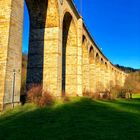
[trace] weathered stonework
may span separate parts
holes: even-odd
[[[12,103],[11,102],[19,103],[20,95],[21,77],[21,73],[22,49],[22,40],[23,20],[23,6],[24,2],[23,1],[15,0],[8,0],[6,1],[0,1],[0,66],[0,75],[1,73],[0,80],[0,100],[1,108],[3,108],[7,105]],[[14,96],[13,94],[14,91]]]
[[[27,88],[33,84],[42,84],[44,90],[49,90],[53,94],[58,97],[62,96],[62,92],[70,96],[82,96],[84,92],[89,91],[94,93],[100,90],[109,90],[111,86],[119,85],[123,86],[127,75],[115,67],[109,61],[102,53],[99,49],[94,41],[90,35],[81,17],[77,11],[74,4],[73,4],[72,0],[63,0],[63,4],[58,0],[26,0],[27,5],[30,18],[30,29],[29,48],[28,61],[27,84]],[[20,94],[21,72],[22,42],[23,18],[23,10],[24,0],[1,0],[0,3],[0,109],[3,109],[7,105],[20,102]]]

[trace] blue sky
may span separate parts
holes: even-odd
[[[136,68],[140,68],[140,0],[82,0],[82,15],[84,19],[84,21],[88,28],[95,41],[102,50],[103,52],[112,63]],[[29,19],[26,6],[24,8],[24,23],[23,44],[23,52],[27,52],[28,48],[29,26]],[[81,0],[74,0],[75,4],[78,9],[80,13],[81,12],[80,3]]]

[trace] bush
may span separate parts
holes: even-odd
[[[111,95],[109,91],[106,91],[102,92],[98,92],[94,93],[90,92],[83,92],[83,96],[92,98],[93,99],[98,99],[96,100],[101,99],[111,99]]]
[[[88,91],[84,91],[83,94],[83,96],[88,97],[92,97],[93,95],[94,94]]]
[[[94,99],[100,99],[100,93],[96,93],[92,94],[91,98]]]
[[[33,103],[41,107],[50,106],[54,104],[54,99],[52,95],[48,92],[43,91],[42,86],[43,85],[35,85],[31,87],[27,94],[28,101]]]
[[[23,105],[26,101],[26,94],[27,96],[26,87],[26,82],[27,68],[27,54],[23,54],[22,57],[22,72],[21,85],[21,92],[20,96],[21,94],[20,99],[20,100]]]
[[[95,93],[93,97],[96,99],[111,99],[110,94],[110,92],[106,91],[105,91],[101,93]]]
[[[63,96],[62,99],[64,103],[69,102],[70,102],[70,98],[67,96]]]
[[[122,88],[118,86],[114,86],[116,87],[112,87],[111,90],[111,95],[113,99],[118,98],[127,98],[127,94],[126,96],[127,93],[126,90],[125,90]]]
[[[110,91],[111,97],[112,99],[116,99],[117,98],[119,93],[119,89],[116,87],[112,87]]]
[[[136,72],[130,73],[127,77],[125,81],[124,89],[128,90],[126,91],[133,93],[131,92],[136,93],[140,91],[140,71],[138,71]]]
[[[106,91],[103,93],[103,94],[102,98],[105,99],[111,99],[110,92]]]
[[[126,98],[126,92],[124,90],[120,90],[118,93],[117,98]]]
[[[52,95],[48,92],[43,92],[42,97],[41,97],[38,105],[41,107],[50,106],[52,106],[54,103],[54,99]]]
[[[36,104],[39,104],[39,101],[42,96],[42,86],[40,85],[33,85],[29,90],[27,94],[28,101]]]

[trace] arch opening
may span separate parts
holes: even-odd
[[[89,52],[89,60],[90,64],[92,64],[94,60],[94,50],[92,46],[91,45]]]
[[[28,48],[29,44],[29,40],[30,24],[30,20],[29,13],[26,2],[24,2],[24,11],[23,26],[23,31],[22,46],[22,67],[21,82],[21,91],[20,98],[21,102],[25,103],[23,102],[25,102],[26,90],[26,86],[27,74],[27,70],[28,56],[29,46]]]
[[[96,53],[96,64],[100,63],[99,62],[100,57],[98,53]]]
[[[82,80],[83,86],[82,85],[83,89],[83,95],[84,93],[89,91],[89,59],[88,48],[87,44],[88,45],[86,37],[83,35],[82,44],[82,78],[83,76]]]
[[[68,12],[66,12],[64,16],[63,23],[63,28],[62,33],[63,31],[62,42],[62,90],[63,96],[66,93],[71,95],[76,91],[77,79],[76,75],[77,71],[76,67],[75,67],[77,63],[77,36],[75,24],[72,15]]]
[[[25,0],[25,7],[27,6],[26,10],[29,14],[29,29],[30,27],[29,34],[29,38],[28,57],[27,72],[27,76],[26,85],[27,89],[31,87],[30,86],[39,84],[43,86],[44,86],[44,72],[48,71],[46,69],[46,64],[49,68],[51,66],[49,66],[51,62],[46,61],[46,59],[49,59],[52,55],[52,51],[54,50],[50,50],[50,48],[49,44],[54,44],[49,42],[51,39],[49,37],[50,35],[49,28],[52,32],[53,28],[60,26],[59,25],[59,15],[58,2],[55,0]],[[45,83],[45,86],[49,85],[49,77],[45,72],[45,82],[47,81],[47,84]],[[54,9],[53,11],[50,9]],[[51,46],[55,47],[54,45]]]
[[[44,0],[41,2],[38,0],[29,0],[31,1],[26,0],[27,7],[29,14],[30,25],[29,38],[29,42],[28,57],[27,74],[27,78],[26,82],[27,86],[27,89],[31,87],[32,85],[41,84],[42,84],[43,78],[43,70],[44,52],[44,39],[46,22],[47,16],[48,4],[48,0]]]
[[[90,68],[90,74],[89,78],[90,88],[90,92],[93,93],[94,93],[96,89],[95,84],[95,80],[96,82],[95,77],[96,73],[95,72],[95,68],[96,70],[95,65],[94,58],[95,54],[94,56],[94,51],[93,46],[91,46],[89,52],[89,62],[90,66],[89,64]]]
[[[104,61],[102,57],[101,59],[101,65],[105,64],[104,63]]]

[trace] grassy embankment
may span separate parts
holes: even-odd
[[[66,103],[56,103],[53,107],[40,109],[34,105],[30,104],[26,104],[25,106],[16,108],[12,111],[8,111],[0,114],[0,140],[30,140],[32,139],[41,140],[45,139],[50,140],[93,140],[91,139],[98,140],[136,140],[140,139],[140,95],[136,95],[134,99],[130,101],[122,99],[120,99],[113,101],[107,101],[93,100],[85,98],[78,98],[74,99],[70,102]]]

